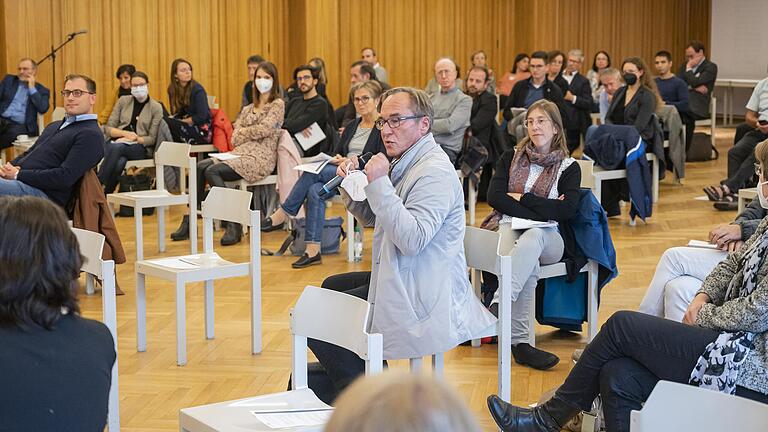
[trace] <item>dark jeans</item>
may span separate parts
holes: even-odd
[[[326,209],[325,200],[319,196],[325,184],[336,176],[337,165],[327,164],[318,174],[303,172],[298,180],[291,190],[284,203],[281,204],[282,209],[290,216],[295,217],[298,213],[302,205],[306,202],[306,223],[305,242],[321,244],[323,233]],[[336,195],[332,194],[328,196]]]
[[[686,154],[690,147],[693,137],[695,126],[695,121],[700,120],[709,119],[709,117],[702,117],[689,111],[679,112],[682,123],[685,125],[686,150]]]
[[[171,117],[164,117],[164,120],[168,126],[171,133],[172,138],[174,142],[182,142],[190,144],[207,144],[211,142],[212,134],[212,129],[211,124],[195,125],[196,124],[190,125],[178,119]]]
[[[18,135],[27,134],[28,132],[26,126],[23,124],[19,124],[5,118],[0,118],[0,149],[3,149],[11,147],[13,142],[16,140]]]
[[[328,379],[319,379],[313,380],[310,375],[309,386],[317,394],[329,395],[323,399],[326,403],[330,403],[356,378],[365,373],[365,362],[356,354],[346,349],[328,343],[313,339],[308,339],[308,346],[320,362],[332,384],[332,388],[328,388]],[[325,288],[355,296],[367,300],[371,272],[352,272],[331,276],[325,279],[321,286]],[[320,384],[323,388],[317,388]]]
[[[630,411],[640,409],[659,379],[687,384],[694,366],[707,345],[718,337],[718,331],[692,326],[638,312],[620,311],[609,318],[593,341],[587,346],[580,359],[554,396],[572,407],[587,411],[591,410],[592,402],[599,393],[602,397],[607,432],[629,432]],[[737,386],[737,395],[768,403],[767,396]]]
[[[728,166],[727,173],[728,177],[723,183],[734,193],[745,186],[750,179],[755,175],[754,165],[756,161],[754,150],[758,143],[768,139],[768,134],[764,134],[757,129],[747,132],[728,152]]]
[[[215,163],[212,158],[208,158],[197,163],[197,174],[198,202],[201,203],[205,192],[205,186],[206,180],[211,186],[226,187],[225,181],[237,181],[243,178],[226,164],[221,162]]]
[[[114,192],[118,184],[119,178],[128,160],[137,160],[147,158],[147,152],[143,145],[139,144],[131,144],[119,142],[109,141],[105,145],[105,156],[99,169],[98,176],[99,180],[104,186],[105,194],[109,194]]]

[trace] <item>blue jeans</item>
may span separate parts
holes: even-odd
[[[5,196],[35,196],[48,199],[50,198],[42,191],[34,187],[17,180],[9,180],[0,178],[0,197]]]
[[[105,150],[105,155],[99,170],[98,175],[100,181],[104,186],[106,194],[113,193],[117,187],[119,178],[125,167],[127,161],[143,159],[147,157],[146,151],[143,145],[139,144],[130,144],[111,141],[106,143]]]
[[[321,243],[325,217],[325,200],[320,198],[319,194],[322,190],[323,185],[335,177],[337,166],[328,163],[319,174],[304,172],[293,187],[289,195],[281,206],[284,211],[290,216],[295,217],[306,200],[306,224],[305,241],[309,243]]]

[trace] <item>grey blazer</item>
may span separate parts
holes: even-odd
[[[148,152],[151,152],[155,145],[159,126],[163,118],[163,110],[161,104],[157,101],[150,98],[148,102],[143,108],[139,115],[136,125],[136,134],[145,139],[143,145]],[[133,112],[133,106],[135,99],[132,95],[123,96],[118,99],[105,127],[104,132],[108,139],[110,128],[122,129],[128,126],[131,122],[131,116]]]

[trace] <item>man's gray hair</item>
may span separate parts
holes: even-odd
[[[389,97],[399,93],[405,93],[408,95],[410,102],[409,107],[414,115],[422,115],[428,118],[430,130],[432,126],[434,118],[434,109],[429,96],[422,90],[410,87],[397,87],[386,91],[382,95],[378,106],[378,110],[380,113],[384,101]]]
[[[599,79],[601,79],[607,76],[614,76],[618,78],[621,78],[621,73],[618,69],[611,67],[609,67],[604,69],[599,72]]]
[[[568,57],[573,56],[578,58],[580,62],[584,62],[584,54],[582,50],[578,49],[571,49],[568,53]]]

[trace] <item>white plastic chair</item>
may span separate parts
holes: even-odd
[[[125,192],[113,193],[106,196],[114,214],[116,205],[125,205],[134,209],[134,217],[136,236],[136,261],[144,259],[143,242],[142,212],[143,208],[157,208],[158,228],[158,248],[160,252],[165,252],[165,207],[173,205],[185,205],[189,206],[191,216],[189,225],[190,251],[193,254],[197,253],[197,224],[194,211],[197,205],[197,193],[196,164],[195,159],[189,156],[191,146],[185,143],[163,142],[158,149],[155,155],[156,171],[156,189],[145,191]],[[173,194],[165,189],[164,172],[164,166],[180,167],[180,194]],[[185,194],[185,170],[189,176],[189,191]]]
[[[328,409],[328,405],[319,400],[312,390],[308,388],[307,363],[307,338],[321,340],[353,351],[366,362],[366,375],[382,372],[383,339],[381,334],[369,334],[367,329],[371,307],[365,300],[336,291],[311,286],[307,286],[290,314],[290,324],[292,340],[292,390],[278,393],[182,409],[180,413],[180,428],[182,432],[222,432],[269,431],[250,411]]]
[[[716,143],[715,133],[716,129],[717,99],[714,96],[710,98],[710,118],[695,121],[695,126],[710,126],[710,131],[711,143],[714,148]]]
[[[669,432],[686,431],[709,432],[736,431],[743,432],[764,432],[768,423],[768,409],[765,404],[736,396],[683,384],[666,381],[659,381],[653,390],[641,411],[632,411],[630,417],[630,432]]]
[[[511,314],[511,291],[509,275],[512,267],[511,256],[501,252],[500,233],[467,225],[464,240],[464,246],[467,265],[471,270],[471,282],[477,296],[481,297],[480,284],[482,271],[493,273],[498,277],[500,294],[499,307],[499,319],[496,324],[496,329],[495,333],[498,337],[498,396],[509,403],[511,399],[511,323],[507,322]],[[474,347],[480,346],[480,339],[475,339],[471,342]]]
[[[145,276],[151,276],[174,282],[176,295],[177,364],[181,366],[187,363],[186,346],[186,305],[185,300],[186,284],[203,281],[205,285],[205,317],[206,339],[214,339],[214,327],[213,280],[235,277],[250,276],[251,294],[251,312],[252,354],[260,353],[262,349],[261,328],[261,263],[260,259],[259,212],[250,209],[252,193],[227,188],[213,187],[203,205],[203,253],[179,257],[136,261],[137,337],[137,350],[141,352],[146,351],[146,301]],[[220,258],[214,253],[213,243],[213,219],[217,219],[257,227],[250,235],[250,261],[242,263],[233,263]]]
[[[744,188],[739,190],[738,195],[738,214],[742,213],[750,201],[754,200],[757,196],[757,189],[753,188],[745,189]]]
[[[118,349],[117,338],[115,278],[115,262],[111,260],[102,260],[102,254],[105,238],[103,234],[76,228],[71,228],[77,238],[81,253],[85,258],[80,270],[86,273],[87,293],[93,293],[94,277],[102,281],[102,295],[103,321],[112,334],[116,354]],[[112,370],[108,407],[108,427],[111,432],[116,432],[120,430],[119,410],[118,375],[118,361],[116,357]]]

